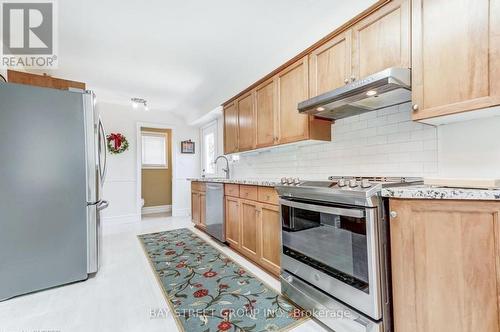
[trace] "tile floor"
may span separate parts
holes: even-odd
[[[117,331],[124,332],[132,331],[149,332],[157,331],[169,332],[178,331],[173,316],[169,315],[162,318],[151,318],[151,310],[168,309],[160,288],[136,237],[139,234],[186,227],[193,229],[188,217],[171,217],[162,214],[146,216],[140,224],[109,225],[104,228],[103,245],[103,261],[99,272],[96,276],[85,281],[11,299],[0,303],[0,332],[33,332],[37,331],[66,332],[113,332]],[[218,245],[202,232],[194,230],[203,238],[222,249],[227,255],[273,287],[279,290],[279,282],[259,268],[226,247]],[[319,332],[325,330],[313,321],[308,321],[293,330],[295,332]]]

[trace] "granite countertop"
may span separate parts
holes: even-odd
[[[236,179],[214,178],[203,178],[188,178],[189,181],[208,182],[235,184],[251,185],[262,186],[273,187],[280,184],[280,180],[274,179]]]
[[[460,200],[500,200],[500,189],[495,189],[491,190],[485,189],[466,189],[458,188],[436,187],[425,185],[411,185],[409,186],[386,188],[382,189],[382,196],[391,198],[414,199],[437,199]]]

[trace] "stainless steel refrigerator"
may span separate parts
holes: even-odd
[[[106,138],[103,125],[94,106],[94,95],[87,91],[67,91],[14,84],[4,83],[0,85],[0,301],[19,295],[87,279],[89,274],[96,273],[100,265],[101,238],[100,211],[109,205],[102,198],[102,187],[106,171]]]

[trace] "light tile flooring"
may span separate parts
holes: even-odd
[[[178,330],[173,316],[152,319],[150,315],[151,310],[164,309],[168,310],[164,297],[138,241],[136,235],[146,233],[186,227],[193,229],[188,217],[172,217],[161,215],[149,215],[139,224],[128,224],[107,226],[104,230],[103,243],[103,261],[99,272],[96,276],[85,281],[11,299],[0,303],[0,332],[26,332],[43,331],[76,332],[138,331],[142,332],[157,331],[170,332]],[[279,282],[259,268],[226,247],[218,245],[202,232],[194,230],[203,238],[224,251],[227,255],[279,291]],[[325,330],[313,321],[308,321],[293,330],[295,332],[319,332]]]

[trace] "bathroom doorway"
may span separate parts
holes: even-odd
[[[173,160],[172,151],[172,129],[168,128],[159,128],[147,126],[140,126],[140,138],[139,143],[141,152],[139,156],[140,160],[140,182],[141,186],[140,191],[141,197],[140,202],[142,218],[148,217],[167,217],[171,216],[172,212]]]

